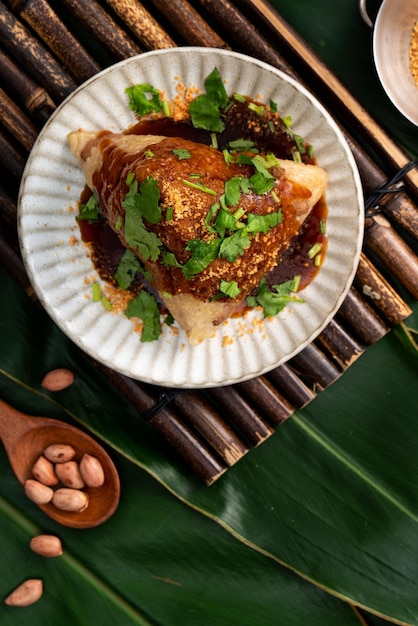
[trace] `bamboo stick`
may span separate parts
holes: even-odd
[[[273,434],[274,430],[261,416],[257,410],[252,407],[244,397],[238,393],[234,386],[220,387],[211,389],[207,394],[209,401],[215,404],[215,405],[237,431],[241,433],[243,437],[250,445],[255,447],[259,445]]]
[[[289,417],[293,414],[294,409],[288,401],[284,398],[281,395],[265,377],[261,376],[237,384],[236,389],[252,402],[262,415],[265,415],[266,419],[276,426],[280,425]]]
[[[40,43],[25,26],[24,27],[0,0],[0,34],[2,45],[20,62],[39,84],[43,86],[58,103],[71,93],[78,86],[68,75],[54,58]]]
[[[371,261],[362,253],[354,282],[367,301],[380,311],[383,315],[392,325],[396,325],[405,320],[412,312],[410,308],[397,293],[395,290],[373,265]]]
[[[200,46],[224,48],[226,45],[219,35],[206,23],[197,11],[187,0],[152,0],[153,4],[158,10],[173,26],[189,45]]]
[[[15,142],[13,137],[0,125],[0,155],[7,155],[7,158],[1,158],[1,165],[4,171],[10,173],[12,177],[16,182],[20,182],[26,161],[27,155],[23,150],[19,144]],[[14,220],[16,223],[16,215]]]
[[[120,60],[134,56],[142,52],[141,47],[134,41],[127,34],[119,25],[103,8],[96,0],[60,0],[67,8],[102,46],[106,48],[115,59]]]
[[[286,364],[283,364],[266,374],[266,378],[278,389],[283,393],[284,397],[289,400],[292,405],[298,408],[301,408],[306,405],[315,398],[316,394],[299,378],[293,369]]]
[[[3,185],[0,181],[0,216],[11,230],[15,233],[17,224],[16,206],[3,186]],[[0,149],[1,151],[1,144]]]
[[[373,252],[399,280],[414,298],[418,300],[418,257],[400,236],[391,226],[388,220],[382,215],[378,214],[374,216],[366,219],[365,244],[369,250]]]
[[[381,339],[389,330],[388,325],[380,318],[372,307],[360,295],[356,289],[352,286],[346,296],[336,316],[343,321],[346,327],[354,333],[364,345],[369,346]]]
[[[295,356],[289,360],[288,364],[294,371],[306,384],[310,384],[314,392],[325,389],[339,378],[342,372],[335,364],[331,362],[323,352],[313,343],[311,343]]]
[[[241,459],[248,451],[248,447],[218,414],[199,392],[194,391],[186,394],[175,395],[172,401],[173,406],[178,410],[182,417],[191,427],[199,432],[211,447],[225,462],[229,466],[231,466]]]
[[[152,425],[177,452],[181,459],[189,465],[197,475],[201,477],[208,486],[214,483],[228,469],[220,463],[204,445],[199,442],[191,431],[176,417],[174,413],[164,410],[155,416],[152,421]]]
[[[323,331],[318,336],[315,341],[320,347],[326,353],[334,360],[335,360],[342,369],[347,369],[358,357],[362,355],[364,351],[364,347],[357,342],[334,318],[327,325]]]
[[[138,38],[141,43],[150,50],[175,47],[175,43],[144,6],[138,0],[106,0],[109,5]]]
[[[100,67],[84,49],[78,41],[70,32],[45,0],[6,0],[12,10],[20,16],[38,35],[69,72],[78,83],[82,83],[99,71]]]
[[[31,120],[21,111],[10,97],[0,88],[0,121],[19,142],[26,150],[30,151],[38,135],[38,130]]]
[[[8,85],[10,89],[18,98],[23,104],[30,116],[41,125],[45,123],[55,108],[54,103],[46,90],[35,82],[30,75],[26,72],[0,47],[0,77],[4,85]]]

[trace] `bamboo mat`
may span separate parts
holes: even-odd
[[[86,79],[115,62],[148,50],[186,45],[196,45],[231,49],[248,54],[269,63],[305,84],[331,112],[347,137],[361,175],[367,208],[363,251],[353,285],[336,316],[313,342],[287,363],[262,376],[232,386],[206,390],[175,390],[156,388],[133,380],[96,364],[114,386],[134,405],[141,417],[149,422],[176,451],[185,464],[209,486],[249,451],[270,437],[285,420],[337,380],[363,352],[411,314],[407,300],[418,299],[418,259],[411,246],[411,240],[418,238],[418,171],[415,164],[370,116],[301,38],[265,0],[195,0],[192,4],[186,0],[62,0],[48,3],[44,0],[0,0],[0,154],[2,169],[7,174],[0,183],[0,261],[35,300],[20,257],[16,228],[16,199],[25,162],[39,131],[60,102]]]

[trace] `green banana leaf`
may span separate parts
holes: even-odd
[[[276,434],[244,458],[211,488],[204,487],[144,423],[139,420],[134,410],[54,325],[42,310],[33,305],[7,274],[3,273],[0,336],[2,349],[0,357],[0,392],[3,399],[26,411],[63,417],[62,408],[132,462],[122,475],[122,486],[131,497],[128,508],[120,507],[116,516],[101,529],[78,534],[71,548],[90,568],[99,567],[101,552],[88,552],[95,541],[87,535],[102,536],[101,550],[108,544],[113,560],[106,554],[104,562],[119,572],[130,566],[138,572],[134,548],[128,562],[115,563],[116,555],[128,555],[130,550],[118,548],[118,537],[125,541],[131,526],[144,538],[162,524],[164,531],[157,541],[175,551],[168,559],[172,566],[190,550],[191,559],[179,569],[193,573],[192,580],[201,586],[202,572],[195,574],[196,563],[205,564],[204,571],[213,573],[212,556],[226,554],[231,567],[224,580],[235,578],[234,572],[252,572],[256,557],[262,558],[263,566],[284,573],[280,563],[301,576],[298,582],[326,597],[317,587],[383,616],[409,624],[417,623],[416,579],[418,574],[414,548],[418,542],[414,496],[418,454],[416,411],[418,396],[415,384],[417,355],[408,353],[394,335],[372,347],[333,387],[281,426]],[[187,526],[163,507],[163,520],[156,522],[149,491],[158,491],[156,484],[147,489],[147,478],[135,478],[135,463],[146,470],[195,511],[180,507],[195,518],[185,532],[186,547],[177,533]],[[198,542],[189,534],[197,522],[213,527],[212,519],[242,542],[241,548],[251,561],[249,570],[231,559],[231,545],[223,553],[218,536],[202,557],[198,552]],[[59,393],[47,393],[40,385],[44,372],[59,366],[70,367],[77,375],[74,385]],[[45,527],[52,523],[27,503],[19,490],[11,504],[20,510],[30,509],[30,516]],[[378,363],[379,379],[371,383],[368,373]],[[168,520],[174,520],[175,539],[167,537]],[[282,581],[271,596],[273,605],[277,606],[279,589],[284,590]],[[205,530],[201,534],[205,545],[214,530]],[[173,615],[157,616],[157,623],[177,623],[166,621]],[[248,605],[250,596],[247,590],[238,596]],[[122,526],[115,534],[110,527],[120,519]],[[222,600],[215,605],[223,616],[226,610]],[[403,406],[401,420],[397,414],[400,398]],[[152,515],[147,520],[143,515],[151,505]],[[364,401],[371,419],[364,420]],[[170,565],[168,578],[176,581]],[[286,590],[283,605],[288,607]],[[182,604],[176,595],[175,607]],[[64,531],[71,538],[75,531]],[[298,615],[294,624],[303,623]],[[411,390],[405,399],[405,388]],[[4,305],[13,301],[13,308]]]
[[[280,623],[297,626],[303,623],[321,626],[336,624],[356,626],[364,622],[351,607],[308,583],[277,563],[235,539],[218,525],[182,503],[132,462],[111,450],[121,478],[122,494],[118,510],[109,521],[100,527],[81,531],[62,527],[45,516],[25,495],[9,466],[4,451],[0,455],[0,549],[2,556],[1,596],[5,597],[26,578],[42,578],[45,592],[41,601],[23,610],[0,605],[1,624],[48,624],[52,623],[86,625],[193,625],[267,624]],[[75,404],[87,425],[89,414],[96,414],[98,422],[114,414],[106,429],[116,448],[127,449],[127,440],[119,439],[120,425],[116,417],[126,410],[129,418],[135,420],[134,413],[116,393],[107,394],[104,383],[83,357],[53,325],[44,313],[29,302],[24,294],[5,272],[0,273],[4,302],[13,302],[13,308],[1,307],[12,314],[0,316],[1,362],[0,397],[26,411],[51,415],[72,422],[55,400],[56,396],[68,396],[67,392],[48,395],[40,390],[39,375],[58,362],[79,367],[73,391],[77,397]],[[30,538],[40,532],[56,534],[62,539],[65,554],[55,559],[48,559],[35,554],[29,548]],[[140,446],[149,447],[148,455],[158,457],[164,454],[156,441],[143,442],[139,439]],[[95,399],[99,390],[99,384],[111,409],[106,416]],[[131,454],[141,457],[140,450],[130,450]],[[72,351],[75,358],[67,358]],[[147,457],[141,463],[147,465]]]

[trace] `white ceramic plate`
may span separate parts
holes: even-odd
[[[78,89],[57,109],[40,134],[31,154],[23,177],[19,200],[19,234],[24,261],[33,286],[44,307],[55,322],[80,348],[100,362],[132,378],[164,386],[197,388],[231,384],[259,375],[288,360],[315,338],[336,313],[354,277],[362,244],[363,210],[362,189],[354,160],[343,136],[327,112],[306,90],[282,73],[267,64],[237,53],[205,48],[180,48],[150,52],[121,62],[95,76]],[[80,237],[73,210],[84,186],[84,178],[69,149],[67,135],[73,129],[120,131],[136,121],[128,106],[124,87],[136,83],[149,83],[165,92],[167,98],[175,98],[179,76],[184,85],[203,86],[204,80],[215,66],[225,80],[228,93],[238,92],[267,102],[271,99],[277,102],[283,115],[292,115],[294,130],[313,144],[319,162],[329,173],[329,190],[327,196],[329,208],[328,228],[329,242],[325,263],[314,281],[301,294],[306,303],[289,306],[271,321],[260,322],[262,315],[254,310],[246,319],[230,319],[214,337],[194,347],[190,346],[181,330],[177,335],[167,327],[158,341],[142,344],[132,322],[123,315],[106,311],[102,305],[91,301],[91,286],[85,279],[98,279]]]

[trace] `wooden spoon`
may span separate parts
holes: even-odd
[[[48,446],[52,444],[70,444],[76,451],[75,461],[81,461],[83,454],[87,453],[95,457],[101,462],[106,477],[103,486],[92,488],[83,488],[89,494],[89,504],[82,512],[61,511],[51,503],[37,506],[46,514],[57,522],[63,525],[76,528],[87,528],[96,526],[107,520],[114,512],[118,506],[120,494],[120,483],[118,474],[112,460],[102,447],[88,435],[77,428],[54,419],[43,417],[32,417],[17,410],[0,400],[0,435],[11,466],[20,483],[24,486],[26,480],[33,478],[31,470],[34,464]]]

